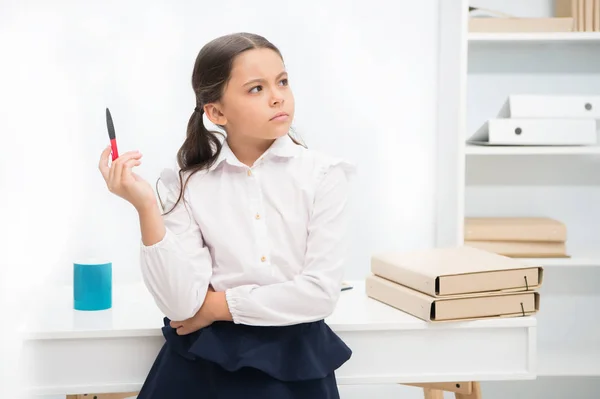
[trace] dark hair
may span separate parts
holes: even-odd
[[[178,198],[173,207],[167,214],[173,210],[182,198],[188,182],[192,175],[201,170],[210,168],[217,159],[222,149],[222,144],[217,136],[223,133],[210,131],[204,126],[203,119],[204,112],[203,108],[205,104],[216,102],[221,99],[226,85],[230,78],[233,62],[238,55],[249,50],[267,48],[273,50],[283,59],[281,53],[278,48],[262,36],[256,34],[241,32],[218,37],[205,45],[200,51],[195,61],[191,82],[196,98],[196,106],[188,122],[186,139],[178,151],[177,160],[179,167],[180,192]],[[183,182],[183,176],[185,172],[190,172],[185,182]],[[298,144],[297,140],[291,138]]]

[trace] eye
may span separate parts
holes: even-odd
[[[281,80],[280,83],[283,83],[283,86],[287,86],[289,84],[288,79],[289,78],[285,78]]]
[[[260,91],[262,91],[262,86],[259,85],[254,87],[249,90],[249,93],[256,93]]]

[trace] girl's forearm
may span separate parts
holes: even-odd
[[[207,311],[209,314],[209,318],[213,321],[232,321],[232,316],[229,309],[226,298],[225,292],[213,292],[209,291],[206,296],[205,303]]]
[[[156,204],[150,204],[142,209],[138,209],[142,241],[144,245],[149,246],[153,245],[159,242],[164,238],[166,231],[162,216]]]

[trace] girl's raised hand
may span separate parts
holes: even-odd
[[[138,211],[140,211],[156,205],[156,201],[154,191],[150,184],[136,174],[132,172],[132,168],[141,164],[142,154],[137,151],[131,151],[121,155],[109,166],[109,156],[112,148],[109,146],[103,150],[100,158],[99,169],[106,182],[109,191],[131,203]]]

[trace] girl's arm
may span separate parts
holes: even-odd
[[[161,214],[155,202],[138,211],[139,220],[140,222],[141,236],[143,245],[150,246],[155,244],[162,240],[166,232],[164,222]]]
[[[323,176],[316,195],[313,214],[309,223],[307,247],[303,272],[291,281],[266,286],[246,285],[228,289],[225,294],[229,310],[235,323],[251,325],[287,325],[320,320],[328,316],[333,312],[340,294],[345,264],[347,260],[348,212],[347,208],[348,196],[348,179],[341,163],[330,167],[327,173]]]
[[[184,320],[194,316],[204,302],[212,273],[212,258],[204,243],[200,229],[193,216],[189,203],[182,199],[174,210],[167,215],[162,216],[157,207],[139,211],[142,239],[140,256],[142,277],[155,302],[164,315],[171,320]],[[179,194],[179,182],[176,173],[163,173],[160,178],[169,190],[163,210],[167,211],[172,208]]]

